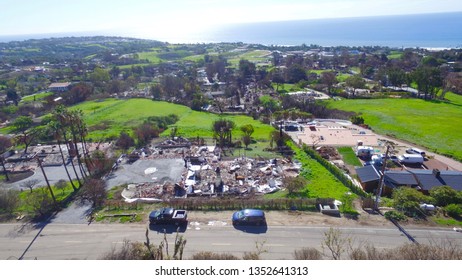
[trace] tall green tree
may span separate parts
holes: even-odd
[[[306,71],[300,64],[293,64],[288,68],[287,75],[287,80],[291,83],[297,83],[303,80],[307,80],[307,76]]]
[[[60,132],[62,129],[60,128],[60,124],[57,120],[52,120],[52,121],[48,123],[48,129],[53,136],[54,138],[57,142],[59,151],[60,151],[61,159],[70,183],[75,192],[76,188],[77,189],[73,181],[67,166],[66,157],[65,157],[61,146],[62,144],[62,137],[63,137]]]
[[[442,87],[443,83],[441,72],[439,68],[433,67],[423,66],[419,66],[411,73],[411,77],[413,81],[417,84],[418,91],[424,93],[424,100],[434,99],[438,90]]]
[[[69,111],[63,106],[61,105],[54,109],[53,115],[54,119],[58,122],[57,128],[59,129],[59,133],[64,140],[66,145],[69,152],[69,156],[71,165],[80,187],[82,184],[82,182],[75,166],[73,158],[76,156],[75,147],[72,142],[73,141],[69,141],[71,133],[69,132],[72,125],[74,125],[69,117]]]
[[[366,84],[364,80],[361,76],[362,75],[356,74],[358,75],[355,75],[348,77],[345,81],[347,85],[348,86],[352,88],[353,88],[353,96],[354,98],[357,89],[361,89],[365,88]]]
[[[232,120],[220,118],[220,119],[213,122],[212,127],[213,134],[216,141],[220,148],[227,147],[231,146],[232,142],[232,131],[235,127],[235,123]]]

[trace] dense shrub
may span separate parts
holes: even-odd
[[[445,207],[444,208],[445,211],[447,215],[454,218],[459,218],[462,213],[462,207],[461,209],[460,205],[454,204],[450,204]]]
[[[419,217],[423,215],[423,213],[420,208],[420,204],[426,202],[431,202],[432,198],[425,195],[415,189],[407,187],[401,187],[394,190],[392,195],[394,208],[402,212],[406,215],[412,217]]]
[[[0,192],[0,213],[6,213],[11,214],[16,208],[19,204],[19,202],[18,191],[1,189]]]
[[[323,259],[322,256],[321,252],[314,248],[301,248],[303,249],[295,250],[293,255],[295,260],[319,260]]]
[[[455,190],[449,186],[437,186],[439,187],[435,187],[430,190],[430,196],[434,198],[435,200],[435,204],[438,206],[445,206],[449,204],[454,204],[461,203],[462,201],[459,192]]]
[[[403,221],[407,220],[407,217],[402,213],[397,211],[391,210],[393,211],[388,211],[384,214],[385,218],[390,219],[392,219],[396,221]]]

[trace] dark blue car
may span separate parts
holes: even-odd
[[[235,212],[232,217],[232,222],[234,226],[243,225],[257,225],[257,226],[266,224],[265,214],[262,210],[254,209],[246,209]]]

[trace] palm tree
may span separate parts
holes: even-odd
[[[59,125],[58,127],[61,135],[65,141],[65,143],[69,152],[69,156],[71,159],[71,164],[75,175],[80,187],[82,184],[77,171],[73,160],[72,159],[71,150],[73,149],[69,143],[71,141],[68,141],[67,132],[66,127],[68,127],[68,123],[66,115],[66,111],[68,111],[62,106],[58,106],[53,113],[53,114]]]
[[[68,169],[67,166],[63,151],[62,152],[61,143],[61,134],[59,133],[60,129],[59,125],[60,125],[57,121],[53,120],[48,125],[48,127],[52,133],[54,137],[57,142],[61,156],[64,168],[74,191],[77,190],[77,189],[71,177]]]

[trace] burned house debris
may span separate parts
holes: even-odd
[[[144,151],[145,156],[139,156],[139,161],[147,160],[160,161],[167,159],[175,159],[182,162],[183,167],[180,178],[172,178],[168,180],[162,180],[156,177],[156,169],[151,167],[145,170],[150,172],[151,181],[147,178],[146,182],[134,184],[130,184],[122,194],[128,201],[154,201],[201,196],[219,196],[232,195],[236,196],[261,195],[277,191],[283,188],[281,179],[288,176],[294,177],[299,174],[301,165],[288,159],[256,159],[245,157],[240,157],[232,159],[226,159],[222,158],[220,149],[215,146],[201,146],[189,144],[182,139],[182,143],[168,140],[156,146],[151,148],[149,152]],[[141,150],[135,153],[142,154]]]

